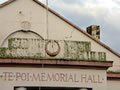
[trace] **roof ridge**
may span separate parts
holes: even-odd
[[[79,27],[68,20],[64,17],[59,14],[53,10],[49,8],[48,9],[49,11],[55,15],[63,20],[67,23],[69,24],[78,30],[82,33],[90,38],[105,48],[110,51],[114,54],[118,56],[120,59],[120,54],[115,51],[106,45],[102,42],[96,39],[83,30]],[[5,6],[9,4],[14,1],[17,1],[15,0],[7,0],[9,1],[4,2],[6,3],[0,4],[0,8]],[[45,5],[39,1],[37,0],[32,0],[34,1],[38,4],[45,8],[47,8],[46,5]]]
[[[60,18],[66,22],[71,25],[78,30],[93,40],[104,47],[105,48],[112,52],[114,54],[118,56],[119,58],[120,56],[120,54],[115,51],[109,47],[99,40],[98,40],[90,35],[86,32],[76,25],[72,23],[64,17],[59,14],[53,10],[49,8],[48,9],[48,10]],[[42,6],[42,7],[47,8],[45,4],[44,6],[44,4],[37,0],[32,0],[34,1]]]

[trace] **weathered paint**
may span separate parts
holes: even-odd
[[[3,76],[1,77],[0,78],[0,88],[3,88],[0,90],[7,90],[9,87],[9,90],[13,90],[15,86],[16,87],[30,87],[34,86],[45,87],[76,87],[80,88],[81,87],[92,88],[94,90],[107,90],[106,87],[107,86],[106,79],[106,70],[98,70],[80,69],[68,69],[48,68],[28,68],[6,67],[1,67],[0,70],[0,76]]]
[[[56,56],[52,57],[48,55],[47,54],[45,50],[45,45],[49,40],[34,39],[20,38],[12,38],[8,40],[8,48],[1,48],[0,51],[1,54],[0,55],[1,58],[9,58],[7,57],[12,58],[54,58],[70,60],[100,60],[105,61],[106,59],[106,53],[104,52],[99,52],[91,51],[91,43],[86,41],[87,42],[83,41],[68,41],[63,40],[59,41],[57,40],[58,43],[61,49],[61,51]],[[56,47],[52,47],[52,48],[49,49],[54,49],[55,51]],[[50,40],[53,41],[55,40]]]
[[[35,32],[41,36],[45,39],[46,39],[46,9],[41,6],[33,1],[34,0],[16,0],[16,1],[4,7],[0,8],[0,44],[3,47],[7,47],[8,44],[7,43],[8,39],[5,38],[12,34],[11,33],[15,32],[18,30],[22,30],[23,28],[23,22],[27,22],[26,21],[30,23],[30,30]],[[91,42],[91,51],[101,52],[105,52],[107,60],[112,61],[114,61],[113,66],[113,67],[108,70],[116,71],[120,71],[120,67],[119,66],[120,62],[120,58],[111,52],[100,44],[95,42],[95,41],[88,37],[84,34],[75,28],[70,24],[66,23],[65,21],[54,14],[50,12],[48,12],[49,24],[48,23],[49,31],[49,39],[56,40],[62,40],[79,41],[87,41]],[[18,33],[16,34],[15,34],[8,38],[14,37],[21,38],[27,38],[25,37],[32,38],[40,38],[34,35],[29,34],[31,33]],[[61,54],[62,53],[58,54],[61,55]],[[7,18],[6,16],[7,14]],[[9,13],[10,12],[12,13]],[[4,42],[6,43],[3,43]]]

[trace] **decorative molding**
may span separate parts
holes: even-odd
[[[80,69],[89,69],[102,70],[106,70],[110,67],[112,67],[113,62],[111,61],[83,61],[85,60],[81,61],[83,60],[80,61],[76,60],[72,61],[68,60],[70,61],[67,61],[63,59],[51,59],[47,58],[49,59],[38,59],[40,60],[34,59],[35,60],[31,59],[0,59],[0,67],[25,67],[40,68],[67,68],[71,69],[69,68]]]
[[[0,58],[17,58],[22,59],[20,58],[32,59],[47,58],[51,58],[70,60],[87,60],[94,61],[92,60],[97,61],[106,61],[106,54],[105,52],[101,52],[91,51],[91,43],[86,41],[75,41],[59,40],[43,40],[39,39],[23,38],[11,38],[9,39],[8,40],[8,47],[6,48],[0,48]],[[52,45],[53,44],[55,45]]]
[[[45,49],[46,53],[50,56],[54,56],[52,57],[56,56],[60,53],[60,49],[61,49],[59,44],[58,41],[52,40],[54,41],[49,40],[45,45]],[[52,50],[48,50],[49,46],[49,45],[53,48]],[[56,43],[57,47],[57,48],[58,49],[54,48]],[[55,52],[53,49],[56,49]],[[50,47],[50,49],[51,49],[51,48]]]

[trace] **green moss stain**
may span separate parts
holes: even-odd
[[[0,57],[5,57],[6,56],[7,48],[0,48]]]
[[[104,52],[98,52],[98,59],[102,61],[105,61],[106,59],[106,53]]]
[[[0,57],[3,58],[22,58],[20,59],[25,58],[34,58],[32,59],[36,58],[38,59],[40,58],[54,58],[52,57],[48,56],[45,51],[45,45],[47,41],[48,43],[48,40],[33,39],[23,38],[10,38],[8,41],[8,48],[0,48]],[[92,60],[105,61],[106,59],[106,53],[104,52],[99,52],[91,51],[91,43],[86,41],[58,41],[59,44],[63,46],[59,46],[61,47],[61,49],[60,53],[64,53],[60,56],[53,57],[56,58],[57,58],[69,60],[89,60],[94,61]],[[60,44],[61,43],[63,44]]]

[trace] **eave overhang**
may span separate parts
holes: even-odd
[[[108,72],[107,75],[107,80],[120,81],[120,72]]]
[[[112,67],[112,63],[114,62],[110,61],[91,61],[79,60],[81,61],[76,60],[72,60],[56,59],[38,59],[40,60],[36,59],[38,60],[32,59],[0,59],[0,67],[30,67],[34,68],[38,67],[39,68],[44,68],[42,67],[47,68],[68,68],[83,69],[89,69],[102,70],[106,70],[110,67]]]

